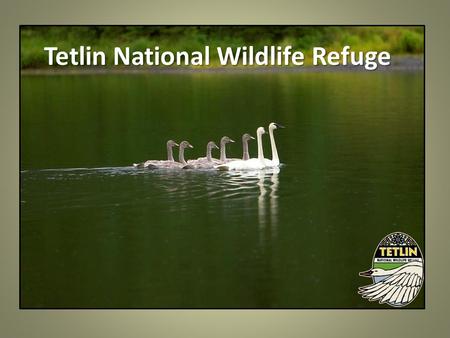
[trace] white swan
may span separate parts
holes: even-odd
[[[265,130],[263,127],[259,127],[256,132],[257,134],[258,158],[254,158],[247,160],[237,160],[231,161],[227,163],[216,166],[215,168],[221,170],[258,170],[262,169],[266,166],[263,152],[262,137],[263,134],[267,132]]]
[[[403,306],[411,302],[419,292],[423,281],[423,267],[422,262],[409,262],[395,269],[387,270],[377,268],[366,271],[360,273],[361,276],[370,277],[378,277],[382,279],[370,285],[360,287],[358,293],[371,301],[379,301],[380,304],[386,302],[394,306]]]
[[[153,166],[161,166],[166,164],[169,162],[175,162],[174,160],[173,153],[173,149],[171,149],[175,146],[179,146],[175,141],[171,140],[170,140],[166,142],[167,152],[167,160],[148,160],[144,162],[140,163],[133,163],[133,166],[137,168],[146,168],[152,165]]]
[[[280,162],[277,150],[273,132],[276,129],[281,128],[285,128],[285,127],[279,124],[272,122],[269,126],[269,133],[271,145],[272,155],[272,160],[265,159],[264,162],[265,162],[265,166],[269,168],[274,167],[278,167],[280,164]]]

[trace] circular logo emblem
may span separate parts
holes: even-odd
[[[423,268],[424,260],[420,248],[412,237],[407,234],[400,232],[394,232],[383,238],[376,248],[371,269],[359,273],[360,276],[369,277],[372,279],[372,284],[360,287],[358,292],[362,297],[372,301],[377,301],[381,304],[386,303],[395,307],[402,307],[407,305],[415,299],[419,292],[423,283]]]

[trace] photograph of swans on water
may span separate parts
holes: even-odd
[[[259,27],[187,27],[106,27],[38,27],[21,29],[22,53],[20,132],[20,307],[30,309],[92,308],[155,309],[234,309],[385,308],[390,306],[366,300],[357,291],[368,282],[358,273],[367,269],[379,240],[396,230],[411,235],[422,249],[424,242],[424,119],[423,72],[420,27]],[[78,41],[97,41],[113,46],[125,41],[137,47],[157,41],[180,49],[180,44],[216,38],[219,45],[264,39],[264,43],[305,43],[316,38],[333,45],[355,35],[362,42],[390,41],[393,51],[401,50],[398,40],[418,54],[401,57],[400,65],[378,70],[303,67],[141,68],[126,71],[113,68],[43,68],[39,45],[43,41],[50,46],[79,35]],[[425,298],[422,291],[407,308],[423,308]]]
[[[279,168],[280,162],[277,150],[273,130],[280,128],[284,128],[284,126],[272,122],[269,126],[270,143],[272,150],[272,160],[264,158],[262,139],[262,135],[266,133],[264,127],[259,127],[256,132],[257,140],[258,154],[256,158],[250,158],[248,148],[248,141],[255,138],[246,133],[242,137],[243,154],[241,159],[232,158],[230,159],[226,157],[226,144],[234,141],[227,136],[221,137],[220,148],[212,141],[208,142],[206,148],[206,157],[201,157],[195,160],[190,160],[186,161],[184,157],[184,149],[194,147],[187,141],[182,141],[179,145],[172,140],[167,141],[167,160],[148,160],[141,163],[133,164],[135,168],[156,169],[207,169],[228,171],[233,170],[243,171],[254,170],[260,170],[270,168]],[[173,146],[179,146],[179,159],[177,163],[173,157]],[[220,160],[212,158],[212,148],[220,149]]]

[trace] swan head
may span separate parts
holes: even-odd
[[[252,139],[256,139],[250,135],[251,134],[245,133],[244,135],[243,133],[242,140],[244,142],[245,142]]]
[[[265,134],[266,132],[264,128],[265,127],[259,127],[257,130],[257,134],[260,135]]]
[[[207,148],[210,149],[219,149],[219,148],[214,141],[210,141],[209,143],[208,141]]]
[[[375,268],[365,271],[359,273],[360,276],[368,277],[377,276],[385,276],[387,275],[386,270],[378,268]]]
[[[273,122],[271,124],[270,122],[269,129],[269,130],[273,130],[281,128],[285,128],[285,127],[277,123]]]
[[[186,148],[193,148],[193,146],[187,141],[182,141],[179,146],[179,147],[183,149]]]
[[[236,142],[227,136],[223,136],[221,139],[221,142],[219,143],[224,144],[229,143],[233,143]]]
[[[168,142],[167,140],[167,147],[171,147],[178,146],[180,145],[178,144],[174,141],[173,140],[169,140]]]

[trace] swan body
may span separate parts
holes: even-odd
[[[144,162],[140,163],[135,163],[132,165],[136,168],[155,168],[162,167],[176,161],[174,161],[173,153],[173,149],[171,149],[175,146],[179,146],[175,141],[171,140],[170,140],[166,142],[167,152],[167,160],[148,160]]]
[[[264,162],[256,158],[255,158],[250,159],[245,161],[243,160],[238,160],[232,161],[222,165],[216,166],[220,170],[260,170],[266,168],[266,166]]]
[[[379,303],[388,303],[394,306],[403,306],[411,302],[419,292],[423,282],[423,264],[420,262],[409,262],[397,268],[389,270],[380,269],[380,268],[373,269],[360,273],[361,276],[372,277],[379,277],[378,281],[370,285],[360,287],[358,293],[371,301],[379,301]]]

